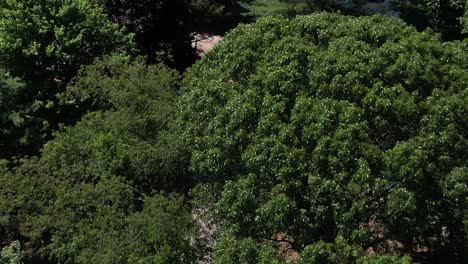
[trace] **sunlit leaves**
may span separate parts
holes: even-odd
[[[183,85],[185,93],[179,102],[180,114],[179,122],[186,143],[192,150],[191,169],[199,181],[227,182],[217,207],[224,234],[242,239],[254,239],[259,246],[281,233],[291,237],[291,246],[299,252],[309,248],[310,254],[332,263],[341,263],[357,259],[359,254],[339,254],[337,236],[357,250],[378,247],[388,238],[405,244],[401,252],[411,254],[415,245],[425,245],[436,250],[446,244],[455,259],[461,248],[466,210],[460,209],[464,186],[461,182],[467,147],[466,132],[466,90],[467,78],[462,43],[445,44],[429,32],[418,33],[400,21],[379,16],[356,18],[327,14],[319,14],[288,20],[270,17],[251,25],[241,26],[226,36],[225,40],[189,71]],[[443,230],[449,230],[453,237],[443,237]],[[326,255],[315,254],[328,247]],[[380,247],[380,254],[387,253],[385,247]]]

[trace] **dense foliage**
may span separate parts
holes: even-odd
[[[2,65],[17,75],[31,81],[66,82],[72,78],[81,65],[90,63],[96,57],[120,49],[124,50],[129,47],[130,37],[123,34],[117,24],[111,22],[103,12],[102,7],[89,0],[66,1],[44,0],[5,0],[0,3],[0,58]]]
[[[27,85],[18,78],[12,78],[5,69],[0,69],[0,148],[2,151],[0,154],[0,159],[4,158],[8,158],[28,148],[28,146],[34,142],[43,142],[43,130],[45,120],[31,117],[28,113],[34,112],[40,107],[40,103],[32,104],[26,98],[28,92]]]
[[[190,180],[185,175],[182,155],[176,139],[167,133],[173,122],[177,97],[179,76],[177,72],[160,65],[146,66],[141,62],[129,63],[126,58],[118,56],[108,58],[85,68],[68,87],[63,99],[72,104],[84,104],[102,111],[90,113],[78,124],[57,134],[55,140],[48,143],[43,152],[42,158],[54,173],[71,181],[93,180],[109,173],[124,177],[142,192],[149,193],[153,190],[181,190],[190,184]]]
[[[2,133],[7,136],[0,139],[0,145],[8,145],[8,152],[0,154],[0,158],[21,154],[35,154],[53,130],[62,122],[68,123],[74,121],[80,113],[74,113],[57,104],[56,94],[61,92],[70,79],[74,77],[81,65],[89,64],[97,57],[117,50],[128,51],[132,49],[132,35],[126,35],[118,25],[109,20],[103,12],[102,7],[89,0],[66,1],[44,0],[5,0],[0,2],[0,67],[4,68],[14,76],[22,78],[27,86],[9,83],[10,88],[0,91],[2,97],[9,98],[0,108],[9,107],[7,113],[9,121],[2,118]],[[4,83],[5,74],[2,70],[0,82]]]
[[[360,0],[244,0],[240,4],[247,9],[246,15],[257,17],[261,17],[275,15],[293,16],[303,14],[310,14],[317,11],[340,11],[350,13],[357,13],[361,11],[359,7],[368,2],[374,2],[376,1]]]
[[[0,253],[0,263],[11,264],[21,264],[20,245],[18,241],[14,241],[11,245],[8,246],[3,248]]]
[[[183,170],[185,167],[178,146],[167,133],[175,112],[175,102],[179,77],[177,73],[162,66],[146,66],[139,62],[130,62],[126,57],[114,56],[105,59],[83,69],[69,86],[63,99],[72,103],[85,102],[101,110],[87,114],[75,127],[65,128],[46,144],[40,159],[22,160],[11,171],[5,163],[0,173],[0,238],[9,241],[19,238],[24,246],[25,257],[29,260],[47,260],[60,263],[133,263],[140,261],[151,263],[186,263],[193,255],[189,242],[191,227],[191,220],[185,203],[180,195],[154,195],[160,191],[183,190],[190,182]]]
[[[316,11],[334,11],[356,15],[365,15],[379,13],[387,15],[400,17],[409,24],[414,26],[421,31],[430,28],[437,32],[441,33],[445,40],[463,39],[466,35],[467,31],[468,7],[465,0],[448,0],[444,1],[426,0],[317,0],[245,0],[240,3],[247,11],[245,15],[256,17],[261,17],[273,15],[280,15],[292,17],[299,14],[310,14]]]
[[[24,246],[23,257],[26,262],[53,263],[133,263],[141,261],[145,263],[188,263],[193,254],[188,240],[191,235],[192,225],[188,209],[180,196],[155,194],[141,199],[135,196],[134,189],[121,178],[115,177],[102,178],[96,183],[88,182],[74,183],[52,178],[38,163],[24,163],[13,173],[0,176],[2,199],[0,221],[2,239],[19,238]],[[5,203],[5,195],[12,197]]]
[[[263,251],[272,242],[302,254],[305,263],[351,263],[371,249],[379,254],[413,255],[417,249],[426,248],[428,253],[443,254],[444,259],[452,263],[466,262],[468,171],[466,160],[468,147],[467,46],[461,43],[442,43],[437,36],[427,32],[420,33],[398,20],[378,16],[355,18],[323,13],[289,20],[269,17],[254,24],[241,26],[228,35],[224,41],[190,70],[184,82],[185,92],[179,102],[179,123],[183,129],[185,142],[192,150],[191,169],[198,182],[226,182],[216,207],[221,225],[221,240],[214,256],[220,256],[219,263],[237,263],[240,258],[249,257],[252,262],[261,262]],[[361,263],[386,263],[392,259],[363,259]]]
[[[246,14],[251,16],[258,17],[273,15],[284,15],[291,16],[299,14],[309,14],[315,11],[322,10],[325,8],[330,8],[335,5],[335,1],[320,1],[298,0],[275,0],[271,1],[265,0],[255,0],[251,1],[246,1],[241,4],[249,11]]]
[[[238,0],[0,0],[0,264],[35,263],[265,263],[314,263],[403,264],[468,263],[468,140],[468,43],[465,38],[468,10],[464,1],[355,0],[351,1]],[[228,34],[221,44],[190,68],[198,57],[193,37],[222,33],[240,23],[258,18],[258,23],[242,25]],[[375,16],[356,17],[373,13],[396,16],[395,7],[403,18],[418,28],[409,27],[403,20]],[[295,17],[323,10],[354,15],[352,17],[326,13]],[[279,17],[259,18],[271,14]]]

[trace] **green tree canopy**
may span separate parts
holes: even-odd
[[[81,70],[61,98],[63,102],[78,107],[85,105],[87,109],[100,109],[89,113],[74,126],[62,128],[44,147],[40,158],[0,163],[0,245],[7,241],[20,240],[24,247],[25,257],[30,261],[58,263],[188,263],[195,257],[190,241],[193,229],[189,209],[181,195],[166,194],[176,191],[183,192],[192,185],[186,170],[186,158],[179,141],[168,133],[173,123],[180,76],[178,72],[161,65],[145,66],[141,60],[133,61],[124,56],[107,56]]]
[[[193,235],[193,229],[189,211],[183,198],[179,195],[154,194],[143,198],[135,193],[133,188],[121,177],[105,177],[94,183],[90,182],[73,183],[56,178],[48,174],[38,161],[23,161],[14,171],[0,175],[0,230],[1,240],[18,239],[22,240],[24,258],[25,262],[52,263],[188,263],[195,257],[189,240]],[[20,260],[17,247],[3,250],[0,259]]]
[[[9,91],[10,95],[9,108],[5,109],[7,104],[3,102],[1,108],[7,113],[14,113],[14,117],[10,117],[15,126],[8,130],[10,125],[3,126],[5,122],[2,119],[2,129],[8,129],[5,133],[12,146],[16,145],[20,147],[16,150],[9,148],[10,154],[35,154],[59,123],[72,123],[78,119],[83,112],[77,113],[57,104],[56,94],[62,92],[69,80],[74,77],[81,65],[91,64],[95,58],[118,50],[125,51],[131,51],[133,47],[131,35],[126,35],[121,27],[111,21],[103,11],[103,7],[90,0],[39,0],[5,0],[0,2],[0,66],[13,76],[22,78],[27,87],[18,87]],[[7,91],[1,90],[2,98]]]
[[[317,11],[335,11],[340,10],[349,12],[356,11],[358,6],[369,1],[363,0],[247,0],[241,1],[241,5],[247,10],[246,15],[256,17],[260,17],[274,15],[294,16],[300,14],[310,14]]]
[[[18,241],[14,241],[8,246],[4,248],[0,251],[0,262],[6,264],[20,264],[22,263],[21,258],[20,248],[20,244]]]
[[[57,1],[53,0],[5,0],[0,3],[0,63],[14,74],[27,80],[38,81],[60,82],[65,83],[73,77],[81,65],[91,63],[96,57],[116,51],[117,49],[126,50],[131,46],[131,35],[125,35],[119,26],[108,19],[101,6],[90,0],[78,0],[74,1],[66,0]]]
[[[371,247],[379,253],[412,254],[415,248],[426,247],[436,254],[447,252],[444,258],[456,263],[465,261],[467,211],[468,151],[467,131],[468,103],[467,46],[462,43],[442,43],[438,37],[428,32],[419,33],[399,20],[378,16],[356,18],[324,13],[292,19],[268,18],[250,25],[242,25],[227,35],[224,41],[188,71],[183,87],[185,92],[179,102],[180,113],[179,122],[186,144],[192,149],[191,169],[198,182],[226,182],[217,205],[222,232],[219,251],[243,254],[257,254],[257,249],[281,235],[281,243],[287,243],[297,252],[313,257],[322,247],[331,253],[324,258],[355,259],[359,256],[343,249],[358,247],[361,251]],[[230,249],[225,248],[224,238],[239,241]]]
[[[66,128],[55,135],[55,139],[48,142],[42,153],[42,162],[55,176],[72,182],[93,181],[107,175],[124,176],[138,191],[148,193],[154,190],[182,190],[191,184],[184,170],[181,148],[176,139],[167,132],[173,124],[180,74],[161,65],[145,66],[141,60],[133,62],[122,56],[110,56],[98,61],[82,70],[68,87],[62,98],[65,103],[98,110],[88,114],[75,126]]]
[[[44,120],[40,118],[35,118],[29,115],[40,109],[40,103],[35,102],[31,104],[27,97],[28,93],[28,87],[21,79],[12,77],[6,70],[0,68],[0,150],[0,159],[5,158],[9,158],[18,153],[26,152],[33,142],[43,142],[43,129],[47,127]]]

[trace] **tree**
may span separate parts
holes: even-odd
[[[435,31],[441,33],[445,40],[451,40],[462,39],[466,36],[466,32],[463,31],[463,21],[466,20],[468,6],[465,0],[448,0],[444,1],[422,0],[398,0],[393,2],[396,9],[400,14],[401,17],[408,23],[414,26],[420,30],[423,30],[429,27]]]
[[[0,159],[5,158],[9,158],[19,153],[27,153],[30,149],[31,145],[35,145],[35,142],[43,142],[44,131],[48,128],[44,119],[31,116],[30,114],[38,110],[42,106],[37,102],[30,102],[27,97],[29,93],[27,85],[21,79],[12,77],[6,70],[0,69],[0,147],[2,151],[0,154]]]
[[[96,57],[113,52],[118,49],[126,51],[131,47],[131,35],[125,35],[121,28],[107,18],[101,6],[89,0],[68,1],[40,0],[4,0],[0,5],[0,40],[0,60],[3,66],[17,76],[22,77],[28,81],[43,83],[51,82],[65,85],[76,73],[80,66],[91,63]]]
[[[120,177],[105,177],[93,183],[77,183],[69,182],[46,175],[37,162],[26,161],[21,165],[7,174],[0,175],[0,199],[0,209],[0,231],[7,229],[6,234],[2,234],[2,240],[17,237],[24,245],[25,261],[44,263],[133,263],[137,262],[152,263],[189,263],[194,257],[189,239],[193,236],[190,213],[181,195],[154,194],[143,199],[134,193],[133,188]],[[19,259],[16,246],[13,252],[7,249],[3,250],[0,259],[5,258],[13,260]]]
[[[460,20],[462,24],[462,33],[466,35],[467,33],[468,35],[468,6],[466,3],[465,7],[465,11],[464,16],[460,18]]]
[[[66,262],[79,263],[165,263],[190,263],[193,257],[190,239],[193,235],[193,229],[189,211],[180,195],[168,195],[156,194],[145,198],[142,202],[143,209],[139,211],[132,206],[132,193],[130,187],[113,179],[105,179],[95,185],[85,184],[68,190],[58,196],[53,208],[57,215],[48,215],[53,222],[53,232],[51,242],[47,247],[50,251],[50,258],[60,263]]]
[[[9,164],[5,163],[0,166],[0,244],[11,241],[21,241],[23,259],[26,263],[31,262],[47,263],[47,257],[45,251],[47,244],[50,240],[50,232],[53,221],[46,216],[47,209],[51,208],[56,198],[56,193],[63,190],[64,185],[55,179],[48,176],[46,171],[39,166],[36,158],[18,161],[13,164]],[[11,169],[8,167],[16,167]]]
[[[356,247],[363,251],[371,247],[380,255],[389,254],[412,255],[414,248],[426,246],[436,254],[448,253],[443,258],[460,264],[466,260],[467,186],[467,122],[467,52],[465,43],[442,43],[437,35],[427,32],[419,33],[399,20],[380,16],[352,17],[322,13],[293,19],[267,18],[250,25],[242,25],[227,35],[223,42],[188,71],[183,83],[184,94],[179,101],[180,112],[178,122],[185,143],[191,150],[190,169],[197,183],[224,183],[216,209],[221,227],[221,235],[245,242],[241,249],[252,243],[258,248],[273,240],[278,245],[288,244],[297,253],[316,252],[317,243],[322,243],[333,252],[341,252],[338,236],[345,246]],[[388,241],[398,242],[401,247],[388,247]]]
[[[142,211],[130,216],[128,228],[124,234],[125,248],[129,254],[128,263],[142,262],[147,263],[193,263],[194,257],[190,239],[193,237],[193,226],[191,218],[190,211],[181,195],[173,195],[168,197],[158,194],[144,199],[144,207]]]
[[[190,241],[193,232],[189,209],[181,195],[172,192],[185,192],[191,185],[185,152],[177,138],[168,133],[174,124],[175,107],[180,79],[178,72],[161,65],[146,66],[141,59],[134,61],[125,56],[107,56],[81,70],[61,97],[62,103],[96,110],[85,115],[75,126],[62,127],[61,131],[54,134],[54,139],[45,144],[40,157],[36,158],[0,162],[0,242],[19,240],[24,247],[25,260],[43,263],[90,263],[134,263],[140,261],[154,263],[189,263],[195,257]]]
[[[399,258],[394,256],[367,256],[359,259],[358,259],[357,263],[360,264],[410,264],[412,263],[410,258],[406,256],[406,257]]]
[[[76,113],[58,104],[56,94],[61,93],[70,79],[74,77],[81,65],[90,64],[96,57],[119,50],[129,52],[133,49],[132,36],[127,34],[116,24],[109,20],[103,12],[103,8],[89,0],[65,1],[45,0],[6,0],[0,2],[0,66],[14,77],[22,78],[25,84],[9,90],[10,98],[9,109],[1,109],[7,113],[15,113],[8,118],[14,123],[14,127],[3,133],[8,133],[8,141],[12,143],[5,152],[9,155],[36,154],[42,145],[59,123],[65,123],[69,124],[75,122],[83,113]],[[5,74],[2,70],[2,80]],[[6,92],[2,89],[1,94]],[[18,149],[13,148],[18,145]]]
[[[333,243],[328,243],[321,241],[305,247],[301,255],[300,263],[321,263],[328,264],[349,263],[353,263],[358,258],[363,255],[362,249],[358,246],[354,245],[350,245],[341,237],[337,237]]]
[[[218,249],[214,256],[214,263],[224,263],[228,264],[243,263],[273,264],[280,264],[281,262],[280,258],[276,255],[275,248],[271,245],[264,245],[261,247],[258,246],[254,239],[251,238],[241,239],[240,240],[234,237],[230,236],[223,236],[219,242]]]
[[[22,264],[20,250],[20,245],[18,241],[14,241],[12,244],[2,249],[0,253],[0,261],[1,263],[10,264]]]
[[[177,98],[180,77],[177,72],[161,65],[146,66],[141,59],[133,62],[122,56],[109,56],[83,69],[68,87],[62,98],[62,102],[96,110],[88,114],[75,126],[66,128],[55,135],[55,139],[47,143],[42,154],[44,165],[57,177],[71,181],[93,181],[105,175],[123,176],[140,192],[149,194],[152,190],[181,191],[190,186],[190,179],[185,169],[183,149],[176,138],[170,134],[176,110],[175,105]]]
[[[363,2],[367,2],[369,1],[337,0],[272,0],[252,0],[248,1],[242,1],[241,5],[249,11],[244,14],[255,17],[259,17],[273,15],[277,15],[294,16],[300,14],[310,14],[317,11],[334,11],[341,10],[346,11],[351,11]]]

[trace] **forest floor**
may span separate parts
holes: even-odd
[[[223,37],[218,35],[210,35],[203,33],[197,33],[194,35],[194,39],[192,43],[193,47],[197,48],[198,55],[202,56],[206,54],[208,52],[223,39]]]

